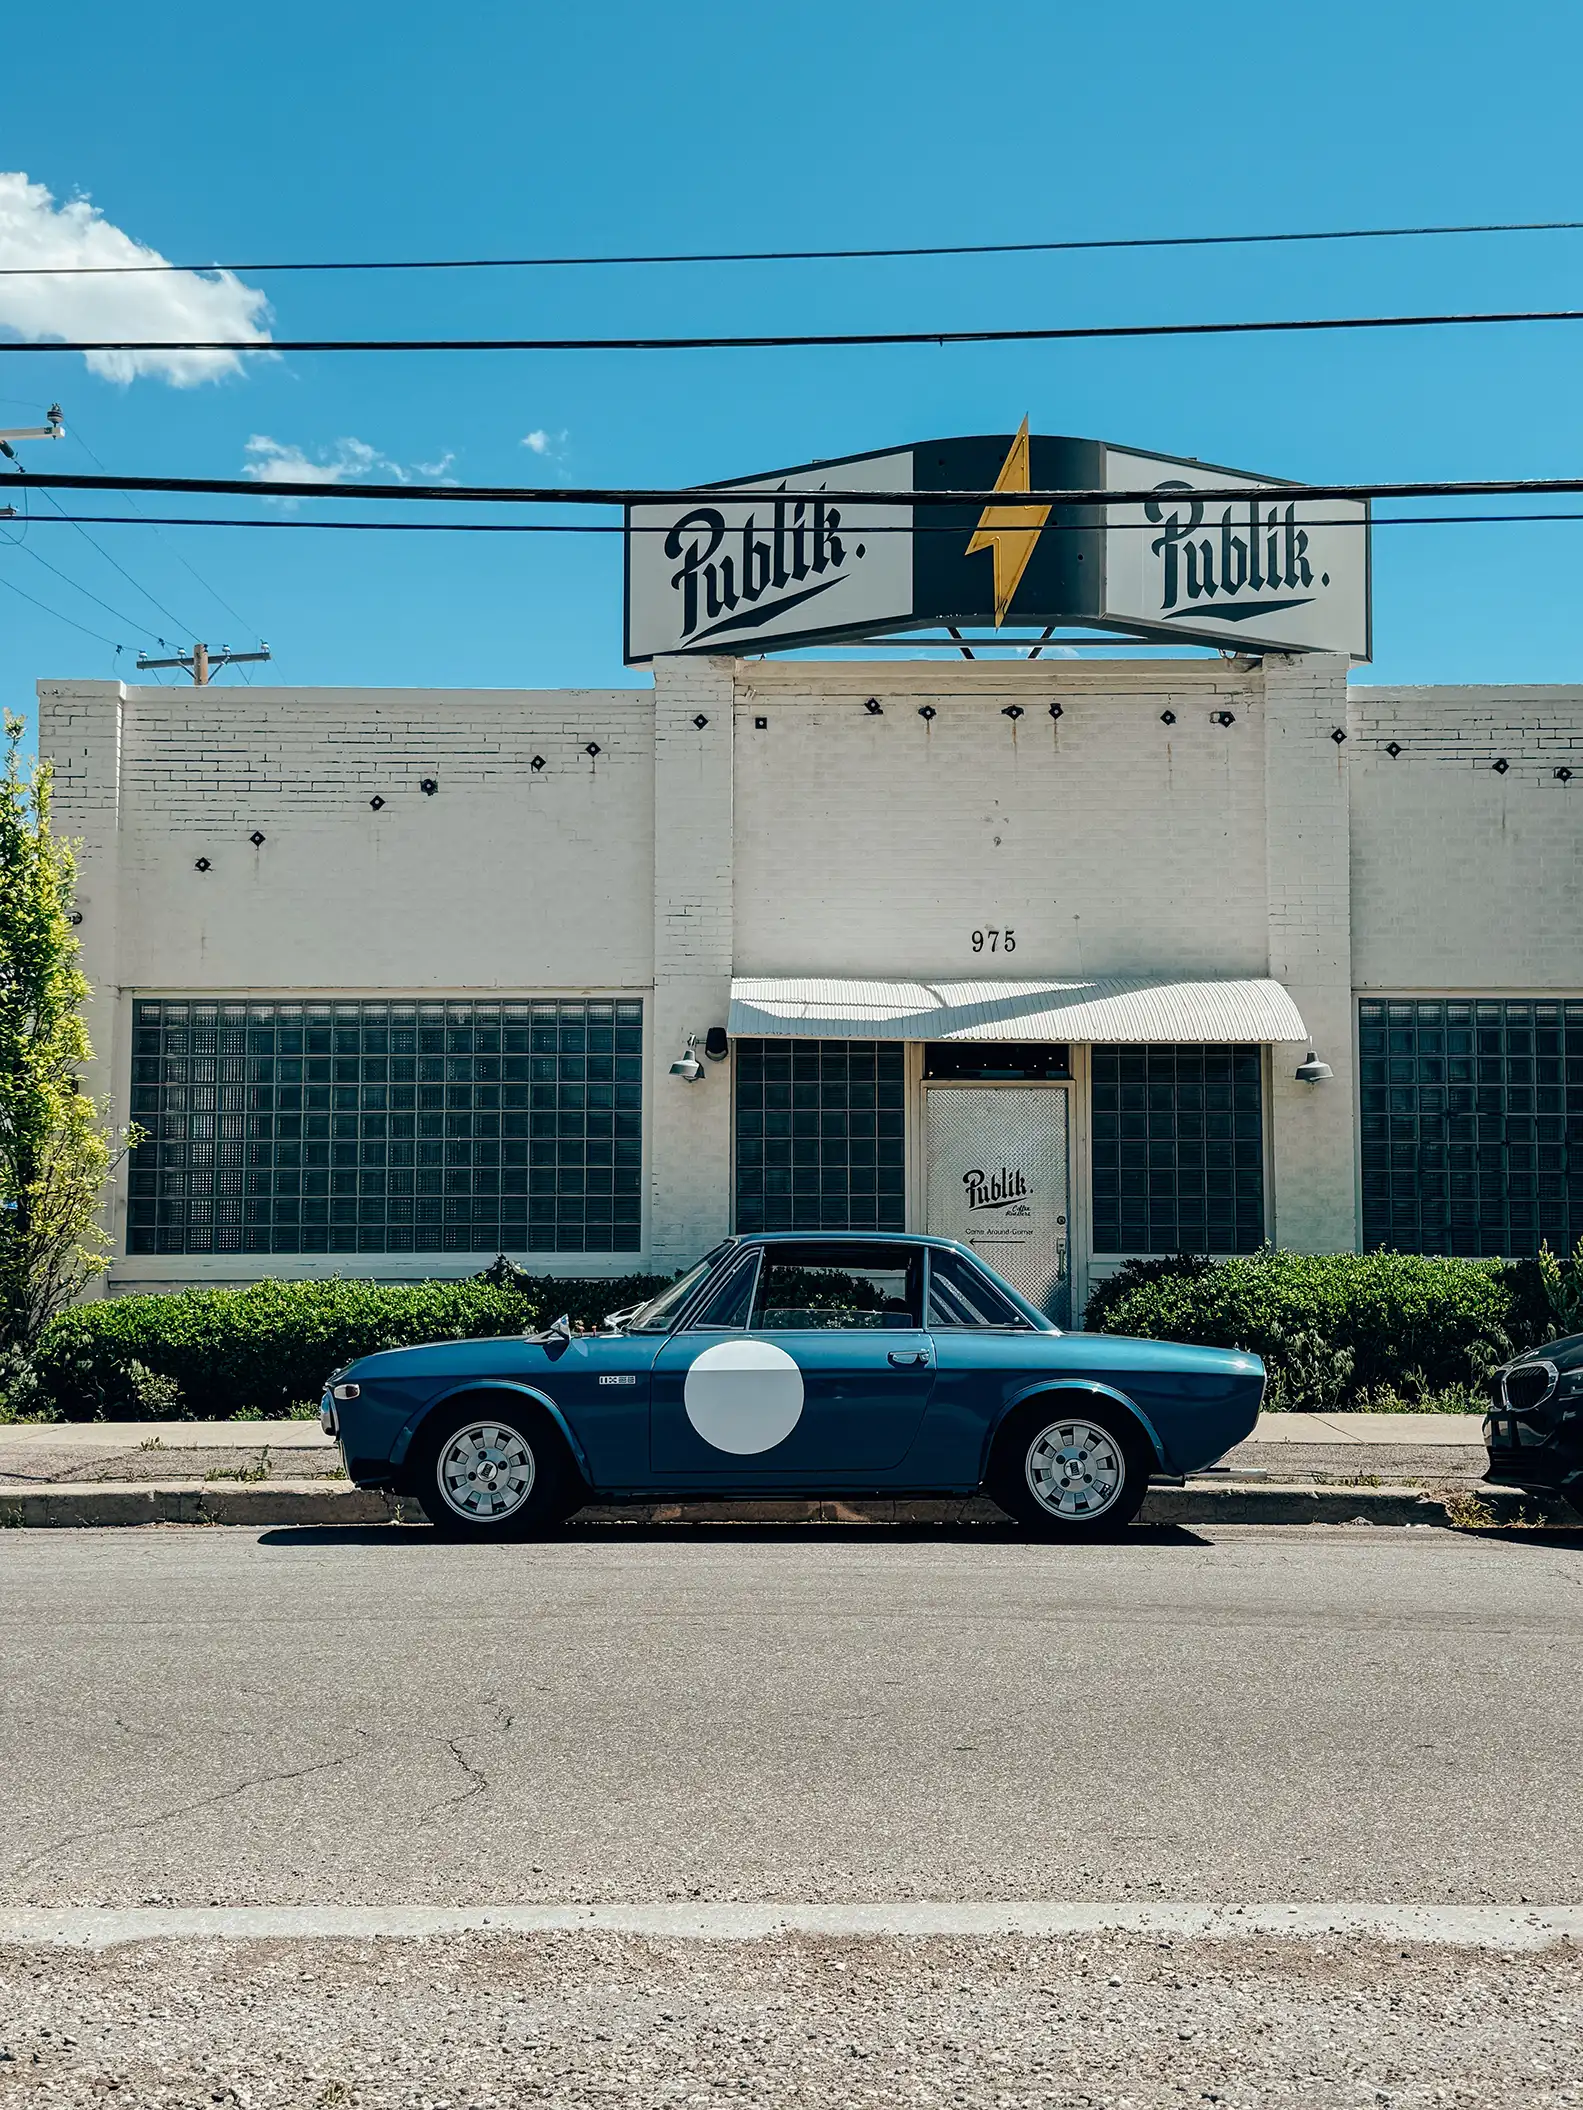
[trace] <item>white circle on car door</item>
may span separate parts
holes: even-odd
[[[803,1375],[793,1357],[775,1345],[750,1339],[716,1343],[699,1354],[689,1368],[684,1384],[684,1402],[688,1420],[704,1441],[716,1449],[736,1455],[750,1455],[768,1451],[785,1440],[801,1418],[804,1401]]]

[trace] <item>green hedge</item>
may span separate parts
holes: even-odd
[[[1262,1354],[1271,1370],[1269,1407],[1317,1410],[1399,1406],[1477,1386],[1495,1364],[1555,1331],[1538,1269],[1534,1262],[1438,1258],[1389,1252],[1312,1256],[1268,1250],[1216,1263],[1193,1255],[1127,1263],[1090,1297],[1084,1321],[1091,1330],[1241,1348]]]
[[[364,1354],[425,1341],[515,1334],[567,1312],[575,1325],[596,1326],[605,1314],[655,1291],[666,1278],[568,1279],[531,1276],[499,1262],[484,1277],[395,1286],[355,1280],[300,1282],[267,1281],[242,1289],[124,1296],[73,1306],[51,1323],[32,1360],[44,1397],[27,1402],[73,1421],[285,1415],[303,1402],[316,1402],[328,1372]]]

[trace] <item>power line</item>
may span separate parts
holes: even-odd
[[[112,646],[118,654],[126,649],[123,644],[80,623],[31,595],[0,574],[0,585],[27,601],[40,610],[99,641]]]
[[[619,507],[787,499],[858,506],[1004,506],[1009,494],[988,489],[855,489],[837,484],[821,489],[776,487],[773,475],[755,478],[751,487],[738,484],[674,487],[467,486],[454,484],[335,484],[270,480],[99,475],[20,471],[9,488],[92,490],[340,500]],[[1177,488],[1167,495],[1210,503],[1243,502],[1253,499],[1282,502],[1561,496],[1583,494],[1583,476],[1568,477],[1335,483],[1248,481],[1238,485]],[[1157,487],[1034,489],[1015,493],[1018,506],[1107,506],[1158,503],[1162,494]],[[851,464],[837,461],[827,465],[833,473]]]
[[[1021,242],[722,252],[545,255],[457,258],[255,261],[224,263],[172,263],[162,260],[137,264],[0,267],[0,276],[133,275],[176,272],[287,273],[438,271],[733,264],[1019,255],[1364,241],[1580,230],[1583,221],[1543,220],[1534,222],[1441,224],[1286,232],[1073,239]]]
[[[50,492],[45,490],[41,494],[67,524],[73,525],[89,545],[99,556],[125,579],[180,632],[189,631],[189,627],[162,603],[112,556],[93,540],[82,521],[64,513]],[[148,625],[134,622],[132,627],[140,629],[164,643],[164,639]],[[124,621],[133,620],[122,616],[117,619]]]
[[[274,519],[215,516],[151,516],[141,513],[133,515],[92,514],[81,518],[94,525],[237,529],[270,531],[452,533],[462,534],[623,536],[628,533],[666,534],[666,525],[628,527],[620,523]],[[1461,526],[1479,524],[1540,524],[1583,521],[1583,511],[1449,514],[1323,519],[1300,515],[1293,524],[1304,529],[1338,527]],[[863,525],[864,536],[893,533],[960,535],[961,526],[926,523]],[[1085,523],[1051,520],[1040,532],[1087,532]],[[1141,532],[1155,532],[1155,522],[1110,522],[1107,529],[1134,528]],[[56,522],[38,521],[48,527]]]
[[[118,339],[0,342],[0,354],[201,353],[222,354],[580,352],[649,352],[861,348],[1013,343],[1099,341],[1347,332],[1583,321],[1583,308],[1140,324],[1037,327],[1033,328],[643,337],[182,340]]]
[[[258,634],[218,591],[189,561],[180,551],[172,546],[171,553],[217,604],[247,631],[253,634]],[[83,437],[77,420],[74,416],[70,430],[71,435],[82,449],[103,473],[109,473],[101,459]],[[133,505],[134,514],[141,512],[129,498],[128,503]],[[186,630],[188,626],[178,624],[178,628]],[[189,634],[195,636],[197,631],[191,630]],[[155,526],[157,535],[157,524],[149,523]]]
[[[75,591],[81,594],[118,621],[133,629],[164,642],[149,626],[127,616],[57,567],[30,546],[19,542],[12,545],[21,553],[36,561]]]

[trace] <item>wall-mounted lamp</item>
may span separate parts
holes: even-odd
[[[726,1029],[722,1025],[707,1029],[704,1042],[704,1051],[707,1058],[713,1061],[724,1061],[729,1053],[729,1043]]]
[[[695,1054],[696,1035],[688,1034],[682,1056],[670,1065],[669,1074],[690,1084],[699,1081],[704,1074],[702,1065]]]
[[[1311,1085],[1330,1080],[1334,1074],[1331,1065],[1317,1058],[1314,1051],[1310,1050],[1306,1060],[1299,1064],[1295,1072],[1295,1080]]]

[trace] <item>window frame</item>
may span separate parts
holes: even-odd
[[[927,1249],[893,1233],[801,1234],[785,1243],[761,1244],[759,1250],[764,1260],[755,1288],[748,1333],[816,1334],[823,1337],[861,1334],[865,1337],[904,1332],[927,1332],[923,1319],[926,1306]],[[758,1301],[773,1254],[796,1251],[798,1246],[827,1247],[844,1243],[870,1247],[891,1245],[906,1257],[905,1273],[909,1291],[910,1306],[907,1327],[771,1327],[757,1321]],[[911,1295],[916,1282],[916,1296]]]
[[[723,1256],[721,1264],[698,1287],[674,1331],[708,1334],[744,1334],[753,1331],[751,1320],[758,1293],[758,1279],[762,1266],[764,1247],[757,1246],[750,1249],[746,1260],[735,1266],[731,1264],[731,1256]],[[711,1292],[717,1280],[722,1292],[744,1275],[751,1275],[753,1279],[747,1305],[748,1318],[739,1324],[708,1323],[692,1314],[700,1312],[713,1300]]]

